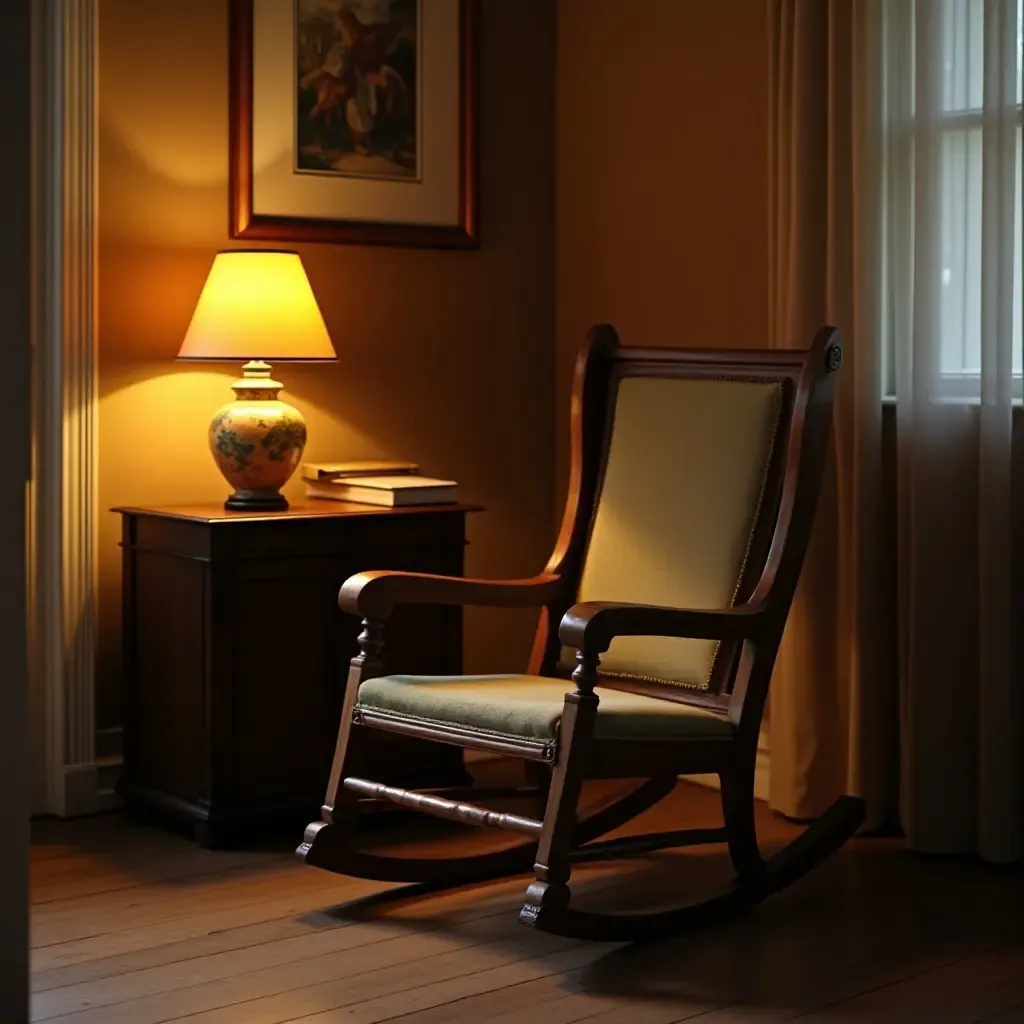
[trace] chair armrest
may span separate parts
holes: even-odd
[[[598,653],[607,651],[614,636],[655,636],[722,640],[755,637],[761,630],[765,617],[764,604],[743,604],[720,610],[677,609],[650,605],[597,602],[584,602],[571,607],[562,618],[559,628],[559,639],[563,645]]]
[[[351,576],[342,586],[338,599],[341,610],[375,621],[384,621],[398,603],[426,603],[506,607],[542,606],[556,596],[561,587],[561,576],[542,574],[532,578],[512,580],[489,580],[393,571],[370,571]]]

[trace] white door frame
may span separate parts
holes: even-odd
[[[97,467],[97,34],[98,0],[31,0],[33,24],[34,201],[33,205],[34,347],[32,365],[32,476],[28,508],[28,610],[33,812],[68,816],[93,812],[102,804],[97,787],[95,707]]]

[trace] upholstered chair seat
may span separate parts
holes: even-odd
[[[370,679],[360,685],[356,714],[412,724],[419,723],[474,733],[482,737],[510,739],[555,751],[566,693],[573,689],[570,682],[541,676],[512,674],[467,676],[389,676]],[[691,705],[659,699],[632,692],[604,688],[602,692],[594,731],[594,739],[664,741],[686,738],[733,739],[733,728],[726,716]]]

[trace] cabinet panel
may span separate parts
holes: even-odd
[[[334,717],[335,693],[342,688],[331,644],[333,621],[339,615],[330,578],[298,574],[291,578],[246,578],[238,583],[233,604],[233,697],[230,721],[213,723],[217,738],[229,744],[232,754],[231,779],[235,797],[247,793],[260,800],[270,800],[292,792],[315,793],[324,787],[332,753],[319,723]]]
[[[204,682],[205,566],[199,562],[183,560],[161,554],[142,552],[137,555],[134,624],[131,634],[131,683],[126,703],[125,742],[126,769],[141,785],[158,787],[173,796],[186,799],[206,792]]]
[[[255,522],[212,511],[208,522],[191,512],[179,519],[166,510],[124,510],[125,734],[125,768],[120,789],[131,805],[156,807],[199,825],[214,842],[276,819],[301,826],[319,813],[333,757],[349,664],[357,652],[358,619],[339,612],[337,592],[347,577],[373,568],[461,575],[464,546],[464,511],[320,515],[315,519],[277,515]],[[386,627],[383,657],[386,671],[454,675],[461,671],[462,609],[420,605],[398,608]],[[465,775],[459,748],[372,732],[367,752],[367,772],[381,781],[413,787],[462,783]]]

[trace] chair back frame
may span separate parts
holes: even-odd
[[[638,692],[666,700],[702,706],[728,714],[739,730],[738,739],[756,741],[777,650],[805,556],[827,454],[833,395],[842,352],[838,329],[822,327],[809,349],[769,350],[654,349],[621,347],[615,328],[602,323],[591,330],[576,362],[571,408],[571,466],[567,499],[558,540],[543,572],[561,580],[554,596],[541,610],[528,670],[533,675],[564,676],[557,625],[576,601],[591,528],[608,459],[618,383],[627,376],[698,378],[782,384],[782,403],[761,504],[753,528],[750,548],[737,590],[736,603],[763,602],[770,624],[755,641],[722,640],[707,691],[696,691],[675,684],[602,677],[600,686]]]

